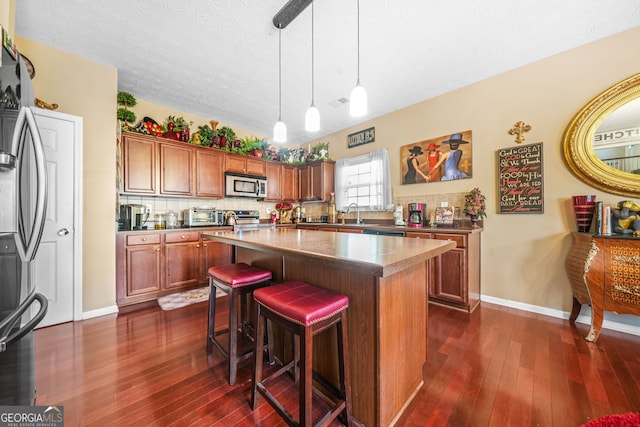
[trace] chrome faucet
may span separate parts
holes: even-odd
[[[356,210],[356,215],[357,213],[356,220],[356,224],[360,224],[364,222],[360,220],[359,211],[359,209],[358,204],[354,202],[354,203],[349,204],[348,208],[346,213],[348,214],[351,210],[351,206],[355,206]]]

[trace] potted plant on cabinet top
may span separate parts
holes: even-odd
[[[182,117],[168,116],[163,125],[163,137],[179,141],[188,142],[190,135],[190,126],[194,122],[188,122]]]
[[[252,136],[253,137],[247,137],[243,139],[243,145],[242,149],[245,153],[259,158],[263,157],[264,152],[267,148],[268,144],[266,140],[262,139]]]
[[[121,106],[117,110],[117,117],[120,122],[121,130],[129,130],[131,123],[135,122],[136,118],[136,114],[127,107],[134,107],[137,103],[136,98],[128,92],[119,92],[117,95],[117,104]]]
[[[469,192],[465,195],[465,199],[463,212],[470,216],[472,224],[475,228],[478,220],[486,217],[486,199],[479,188],[476,187]]]
[[[228,144],[230,148],[237,138],[235,132],[229,127],[225,126],[217,130],[217,135],[220,139],[219,144],[220,148],[227,149]]]

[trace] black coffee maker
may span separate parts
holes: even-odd
[[[425,203],[408,203],[408,225],[414,227],[422,227],[428,225],[428,221],[426,215],[426,210],[427,208]]]
[[[147,229],[146,222],[148,218],[148,213],[146,213],[146,207],[143,205],[128,204],[120,206],[119,225],[119,230],[142,230]]]

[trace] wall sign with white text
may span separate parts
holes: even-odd
[[[352,148],[361,145],[373,142],[375,141],[375,129],[376,128],[372,127],[367,129],[354,133],[348,135],[348,148]]]
[[[498,177],[499,213],[543,213],[544,209],[543,174],[543,147],[541,142],[533,144],[498,150]]]

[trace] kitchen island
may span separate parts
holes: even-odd
[[[455,241],[401,238],[397,237],[280,228],[245,231],[203,233],[203,238],[235,246],[235,262],[243,262],[272,270],[275,283],[287,280],[301,280],[310,284],[345,294],[349,297],[348,320],[350,366],[354,421],[367,426],[386,426],[394,423],[423,383],[422,369],[426,360],[427,332],[427,260],[455,247]],[[318,347],[326,354],[318,354],[313,367],[335,381],[337,374],[335,339],[329,336],[319,336]],[[329,332],[335,334],[335,328]]]

